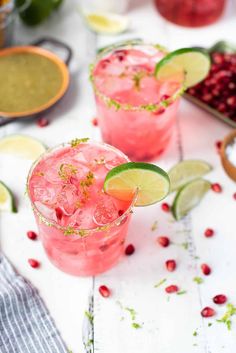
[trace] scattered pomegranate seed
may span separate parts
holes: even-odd
[[[125,254],[129,256],[133,254],[135,252],[135,248],[133,244],[129,244],[129,246],[128,244],[125,250]]]
[[[165,291],[168,293],[173,293],[178,292],[179,289],[177,285],[171,285],[167,287],[166,286]]]
[[[32,240],[38,239],[37,238],[37,234],[33,231],[28,231],[27,233],[27,237]]]
[[[222,191],[222,186],[218,183],[213,183],[211,186],[211,188],[214,192],[219,193],[223,192]]]
[[[38,261],[34,259],[28,259],[28,262],[32,268],[38,268],[40,265],[39,261]]]
[[[215,233],[213,229],[209,228],[207,228],[204,233],[205,237],[212,237],[214,234]]]
[[[161,207],[164,212],[169,212],[170,211],[170,207],[169,204],[165,203],[163,203],[162,202]]]
[[[233,195],[233,197],[236,201],[236,191]]]
[[[92,119],[92,125],[94,126],[98,126],[98,122],[97,118],[93,118],[95,119]]]
[[[216,304],[223,304],[227,301],[227,297],[223,294],[218,294],[220,295],[215,295],[217,296],[213,297],[213,302]]]
[[[176,266],[176,261],[172,259],[171,260],[167,260],[165,264],[166,264],[166,267],[169,272],[173,272],[175,270]]]
[[[99,287],[99,291],[102,296],[106,298],[110,296],[111,293],[109,288],[107,286],[103,285],[102,285]]]
[[[211,268],[206,264],[202,264],[201,267],[202,273],[205,275],[209,275],[211,272]]]
[[[62,212],[61,208],[57,207],[56,209],[55,207],[56,216],[58,220],[61,220],[63,215],[63,210]]]
[[[209,307],[204,307],[206,308],[202,309],[201,313],[202,317],[205,317],[206,318],[214,316],[216,313],[214,309]]]
[[[120,210],[119,209],[118,214],[119,217],[123,215],[124,214],[124,210]]]
[[[159,236],[158,238],[157,236],[157,241],[162,247],[166,247],[168,246],[170,242],[168,237],[164,236]]]
[[[218,152],[220,151],[222,145],[222,141],[216,141],[215,145]]]
[[[43,118],[39,118],[37,121],[37,125],[40,127],[44,127],[48,125],[49,125],[49,123],[48,119],[41,117]]]

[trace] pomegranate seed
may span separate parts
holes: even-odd
[[[58,220],[61,220],[63,215],[63,210],[62,212],[61,208],[57,207],[56,209],[55,207],[56,216]]]
[[[206,318],[214,316],[216,313],[214,309],[209,307],[204,307],[206,308],[202,309],[201,313],[202,317],[205,317]]]
[[[207,228],[204,233],[205,237],[212,237],[214,234],[215,233],[213,229],[209,228]]]
[[[128,244],[125,250],[125,254],[129,256],[133,254],[135,252],[135,248],[133,244],[129,244],[129,246]]]
[[[37,238],[37,234],[33,231],[28,231],[27,233],[27,237],[32,240],[38,239]]]
[[[44,118],[39,118],[37,121],[37,125],[40,127],[44,127],[48,125],[49,125],[49,123],[48,119]]]
[[[28,262],[32,268],[38,268],[40,265],[39,261],[38,261],[34,259],[28,259]]]
[[[168,293],[173,293],[178,292],[179,289],[177,285],[171,285],[167,287],[166,286],[165,291]]]
[[[99,291],[102,296],[106,298],[110,296],[111,293],[109,288],[107,286],[103,285],[102,285],[99,287]]]
[[[118,210],[118,215],[119,217],[123,215],[124,214],[124,210]]]
[[[176,266],[176,261],[172,259],[171,260],[167,260],[165,264],[166,264],[166,267],[169,272],[173,272],[175,270]]]
[[[233,197],[236,201],[236,191],[233,195]]]
[[[160,108],[156,111],[154,113],[155,115],[159,115],[165,112],[165,108],[163,107]]]
[[[168,237],[164,236],[159,236],[158,238],[157,236],[157,241],[162,247],[166,247],[168,246],[170,242]]]
[[[222,186],[218,183],[213,183],[211,186],[211,188],[214,192],[219,193],[223,192],[222,191]]]
[[[215,145],[218,152],[220,151],[222,145],[222,141],[216,141]]]
[[[220,294],[213,297],[213,302],[216,304],[223,304],[227,301],[227,297],[223,294]]]
[[[201,267],[202,271],[204,275],[209,275],[211,272],[211,268],[206,264],[202,264]]]
[[[97,125],[98,127],[98,121],[95,117],[92,121],[92,125],[96,127]]]
[[[169,212],[170,211],[170,207],[169,204],[165,203],[163,203],[162,202],[161,207],[164,212]]]

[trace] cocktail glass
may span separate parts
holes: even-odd
[[[64,144],[47,151],[35,162],[30,171],[27,183],[28,191],[38,228],[41,241],[48,256],[52,263],[63,271],[73,275],[82,276],[94,275],[106,271],[115,265],[124,252],[124,244],[128,229],[135,197],[129,202],[120,201],[108,195],[103,192],[103,184],[107,173],[114,167],[129,160],[122,152],[106,144],[87,141],[87,139],[76,140],[69,144]]]
[[[123,44],[106,48],[99,53],[96,61],[91,68],[91,79],[94,90],[97,108],[97,116],[102,135],[104,141],[116,147],[128,155],[131,160],[138,161],[150,160],[159,157],[166,148],[171,138],[175,123],[177,110],[179,103],[179,98],[183,91],[182,82],[175,77],[167,81],[158,81],[154,74],[156,63],[166,55],[166,50],[158,45],[151,45],[138,41],[131,41]]]
[[[222,14],[224,10],[226,2],[225,0],[167,0],[155,0],[155,4],[160,14],[169,21],[179,25],[190,27],[198,27],[211,24],[218,20]]]

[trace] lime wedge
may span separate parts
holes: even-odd
[[[110,13],[88,13],[84,15],[84,16],[88,25],[91,29],[97,33],[111,34],[117,34],[123,32],[127,29],[129,22],[127,17]]]
[[[14,213],[18,212],[17,211],[13,195],[9,188],[2,182],[0,180],[0,211],[9,211]]]
[[[192,209],[199,204],[201,200],[204,196],[206,192],[210,189],[211,185],[211,183],[210,182],[203,179],[197,179],[187,184],[182,188],[179,190],[175,197],[172,208],[172,212],[176,220],[180,220],[182,218]]]
[[[187,88],[195,85],[204,79],[208,74],[211,65],[210,58],[206,51],[194,48],[183,48],[172,52],[165,56],[162,60],[157,63],[155,70],[155,74],[158,80],[164,81],[172,79],[178,77],[184,77],[184,82],[185,88]]]
[[[0,139],[0,153],[5,153],[10,154],[27,159],[34,160],[38,158],[46,149],[46,147],[38,140],[28,136],[22,135],[10,135]]]
[[[203,176],[212,170],[212,166],[206,162],[201,160],[185,160],[181,162],[172,167],[168,174],[170,179],[171,189],[171,191],[174,191],[182,187],[186,184],[195,179],[199,178]]]
[[[169,191],[170,183],[168,175],[165,171],[153,164],[129,162],[129,163],[122,164],[112,169],[107,175],[104,184],[104,189],[106,193],[120,200],[127,201],[132,200],[137,191],[137,198],[134,206],[145,206],[156,203],[166,197]]]

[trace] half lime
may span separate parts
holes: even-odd
[[[153,204],[161,200],[166,197],[169,191],[170,185],[169,177],[165,171],[153,164],[137,162],[127,162],[129,163],[122,164],[112,169],[107,175],[104,184],[104,191],[108,194],[120,200],[127,201],[131,200],[137,192],[137,198],[134,206],[145,206]]]
[[[174,78],[179,78],[183,77],[185,89],[195,85],[201,81],[207,76],[210,69],[211,64],[209,55],[206,51],[194,48],[183,48],[172,52],[165,56],[162,60],[157,63],[155,70],[155,74],[158,80],[165,81],[170,80]]]
[[[182,188],[179,190],[175,197],[172,208],[172,212],[176,220],[182,219],[186,214],[187,216],[188,212],[198,205],[206,193],[210,188],[212,184],[208,181],[203,179],[197,179],[187,184]]]
[[[116,34],[123,32],[127,29],[129,22],[127,17],[126,16],[118,15],[110,13],[91,13],[84,14],[84,16],[87,24],[94,32],[98,33],[111,34],[111,35]]]

